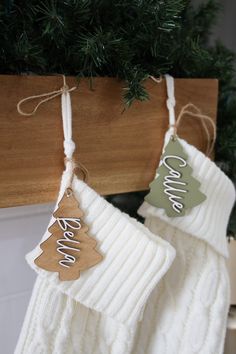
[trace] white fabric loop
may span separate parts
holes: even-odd
[[[67,141],[65,139],[63,144],[64,146],[64,152],[67,158],[70,159],[71,159],[75,150],[76,146],[74,142],[74,141],[71,140]]]
[[[166,102],[166,103],[168,110],[170,110],[175,107],[176,101],[174,97],[170,97],[172,98],[168,98]]]
[[[174,108],[176,103],[174,92],[174,78],[171,76],[167,74],[165,76],[166,79],[167,91],[168,100],[167,98],[166,104],[169,112],[169,124],[170,128],[169,130],[171,134],[174,134],[174,126],[176,121],[175,118],[175,112]]]
[[[71,159],[75,150],[76,146],[73,140],[72,139],[72,121],[71,106],[71,102],[70,93],[68,90],[64,90],[61,96],[62,116],[63,125],[64,139],[64,153],[66,157],[66,158]]]

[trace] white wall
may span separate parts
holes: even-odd
[[[26,310],[30,296],[35,277],[34,271],[31,270],[25,260],[25,254],[35,246],[41,238],[47,226],[53,209],[53,205],[42,205],[3,209],[0,209],[0,224],[1,228],[0,245],[0,313],[0,354],[13,354],[16,343]]]

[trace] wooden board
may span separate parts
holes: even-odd
[[[94,91],[90,91],[87,78],[81,81],[78,89],[72,93],[73,115],[73,136],[77,146],[75,157],[87,167],[90,176],[89,184],[100,193],[105,195],[132,191],[145,190],[154,176],[162,148],[164,134],[168,126],[168,118],[166,106],[166,85],[164,80],[159,84],[147,79],[146,86],[150,95],[150,101],[144,102],[135,102],[131,108],[122,113],[124,106],[121,99],[123,84],[118,80],[111,78],[95,78],[94,83]],[[58,192],[61,174],[63,170],[63,137],[60,104],[60,96],[42,105],[34,116],[28,117],[20,116],[15,107],[19,100],[25,97],[58,89],[62,86],[62,76],[15,76],[1,75],[0,80],[0,198],[0,207],[6,207],[30,204],[43,203],[54,201]],[[206,114],[211,116],[215,121],[217,104],[218,82],[214,79],[175,79],[175,86],[177,105],[177,114],[182,106],[190,102],[194,103]],[[206,137],[199,122],[191,118],[187,118],[179,131],[179,135],[204,152],[206,146]],[[71,76],[67,81],[70,87],[76,85],[76,79]],[[24,109],[31,109],[34,105],[30,103]]]

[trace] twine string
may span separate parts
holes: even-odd
[[[197,119],[199,119],[205,132],[207,139],[206,155],[209,156],[212,152],[213,151],[216,140],[216,126],[214,122],[210,116],[203,114],[199,108],[195,105],[191,103],[189,103],[182,107],[180,112],[176,120],[175,124],[171,125],[174,129],[174,134],[177,135],[177,132],[181,122],[182,122],[184,117],[191,117]],[[212,132],[212,138],[211,140],[211,135],[209,129],[209,125],[211,126]]]
[[[61,95],[62,119],[63,123],[64,141],[64,152],[66,156],[64,160],[65,164],[70,163],[72,167],[72,171],[70,180],[69,184],[69,188],[71,187],[73,178],[75,173],[75,169],[80,169],[83,174],[84,180],[87,181],[88,177],[88,171],[86,167],[80,162],[76,163],[73,157],[73,153],[75,149],[75,144],[72,138],[72,121],[70,93],[78,88],[75,86],[70,88],[67,84],[65,75],[62,75],[63,79],[63,86],[59,90],[55,90],[50,92],[44,93],[38,95],[34,95],[24,98],[19,101],[17,105],[17,109],[18,113],[24,116],[31,116],[35,114],[40,106],[45,103]],[[33,110],[29,112],[23,110],[22,105],[28,102],[40,98],[42,98],[35,106]]]
[[[63,76],[63,86],[58,90],[50,91],[52,92],[42,93],[43,94],[29,96],[20,100],[17,104],[17,109],[18,113],[24,116],[30,116],[34,115],[40,106],[44,103],[55,98],[56,97],[62,95],[62,93],[74,91],[77,87],[75,86],[71,88],[70,89],[66,83],[66,80],[65,75],[61,75]],[[27,112],[22,109],[22,105],[27,102],[37,99],[39,98],[43,98],[34,108],[31,112]],[[42,97],[47,97],[45,98]]]
[[[83,176],[83,180],[84,182],[88,182],[89,176],[89,172],[88,170],[82,162],[77,162],[72,158],[68,159],[70,158],[65,157],[64,161],[65,165],[65,167],[68,162],[72,164],[72,170],[73,172],[70,178],[69,185],[70,187],[72,184],[74,175],[76,174],[75,171],[77,170],[81,171]]]
[[[162,76],[160,75],[159,77],[155,77],[151,75],[149,76],[154,82],[159,83],[163,82],[162,81]]]
[[[165,77],[167,86],[167,99],[166,103],[169,113],[169,127],[173,132],[173,136],[175,137],[177,136],[177,132],[181,122],[183,121],[183,117],[190,117],[198,119],[200,121],[206,135],[207,140],[206,155],[209,156],[213,151],[216,140],[216,125],[210,116],[205,115],[201,111],[197,106],[190,102],[181,108],[180,112],[176,120],[175,117],[175,106],[176,104],[174,90],[174,78],[166,73]],[[151,79],[158,84],[162,82],[161,77],[157,78],[150,76]],[[211,125],[212,133],[212,140],[210,132],[209,127]]]

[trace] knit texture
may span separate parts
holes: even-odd
[[[196,149],[181,140],[189,158],[188,162],[193,169],[193,174],[201,183],[201,190],[207,196],[207,200],[190,210],[184,218],[168,218],[163,211],[144,202],[140,209],[140,214],[147,218],[145,222],[150,231],[112,206],[82,182],[74,178],[73,187],[81,207],[85,212],[85,221],[90,227],[90,235],[97,239],[99,251],[103,253],[104,259],[100,264],[81,274],[81,278],[72,282],[60,282],[56,274],[47,272],[36,267],[32,260],[41,252],[39,246],[28,255],[27,259],[31,266],[39,273],[16,350],[16,354],[158,354],[223,354],[223,348],[229,299],[229,283],[224,259],[227,255],[226,228],[229,216],[235,197],[233,185],[217,166]],[[70,166],[64,174],[59,199],[67,184]],[[168,271],[174,256],[174,252],[167,242],[171,243],[177,250],[177,257]],[[42,239],[49,237],[47,232]]]
[[[35,354],[113,354],[130,353],[132,347],[135,330],[126,326],[103,314],[89,308],[72,299],[53,286],[44,278],[38,276],[35,285],[24,323],[15,353]]]
[[[185,151],[188,155],[188,164],[192,167],[193,171],[192,175],[201,183],[200,189],[208,198],[201,204],[187,211],[184,217],[171,218],[166,215],[164,209],[159,209],[145,202],[143,204],[139,210],[139,213],[144,217],[151,216],[155,216],[180,229],[188,233],[194,237],[196,237],[205,241],[210,245],[219,253],[226,257],[228,256],[227,240],[225,236],[230,213],[235,200],[235,190],[233,184],[225,174],[207,157],[193,146],[182,139],[179,139]],[[165,145],[167,144],[170,138],[170,132],[167,132],[165,138]]]
[[[41,252],[39,244],[27,257],[27,262],[39,273],[39,278],[36,283],[20,338],[15,353],[31,354],[36,351],[36,353],[67,353],[100,354],[109,353],[116,354],[129,353],[132,347],[132,334],[142,316],[148,297],[170,266],[175,256],[175,251],[169,244],[150,232],[145,226],[118,210],[80,180],[73,178],[73,191],[84,213],[84,221],[89,227],[89,234],[97,240],[97,248],[104,258],[99,264],[81,273],[80,279],[63,282],[58,279],[58,274],[49,272],[39,268],[35,265],[34,260]],[[68,162],[67,168],[63,175],[58,201],[59,201],[67,186],[71,173],[71,166]],[[42,240],[48,238],[50,234],[46,232]],[[50,225],[55,221],[53,216]],[[75,347],[72,343],[79,343]]]
[[[172,244],[176,250],[176,257],[170,269],[149,298],[144,314],[143,319],[138,328],[134,342],[133,354],[222,354],[223,350],[229,302],[229,282],[224,258],[205,242],[168,225],[154,217],[148,217],[145,223],[152,231],[157,233]]]
[[[163,210],[154,207],[145,202],[140,206],[139,213],[146,218],[145,223],[150,230],[172,244],[176,251],[176,256],[173,265],[150,297],[144,313],[143,319],[138,328],[134,342],[133,354],[222,354],[223,350],[229,302],[229,281],[224,258],[228,255],[226,236],[226,229],[229,217],[235,198],[235,191],[231,182],[218,167],[195,148],[180,139],[185,151],[188,155],[188,162],[193,169],[193,176],[201,182],[201,191],[208,197],[203,203],[188,211],[187,215],[182,218],[170,218],[166,216]],[[170,134],[166,134],[165,145],[168,141]]]

